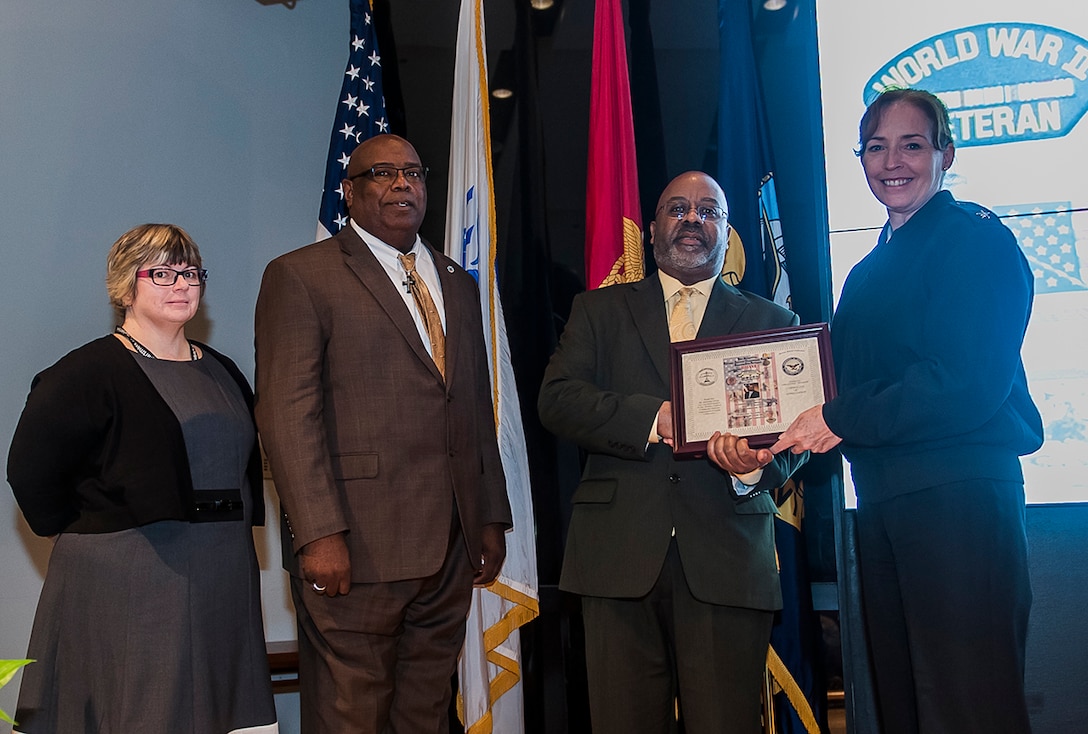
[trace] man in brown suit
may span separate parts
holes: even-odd
[[[284,554],[298,620],[302,729],[304,733],[446,732],[451,678],[463,640],[472,586],[493,582],[505,558],[505,532],[512,523],[496,441],[477,287],[472,277],[417,236],[426,208],[426,173],[413,146],[397,136],[383,135],[365,141],[353,151],[342,186],[351,221],[336,236],[276,258],[266,268],[256,308],[257,420],[283,510]],[[425,282],[445,334],[434,343],[410,289],[418,278]],[[415,253],[415,269],[407,273],[399,255]]]

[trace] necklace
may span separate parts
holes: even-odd
[[[122,326],[118,325],[115,329],[116,333],[126,338],[131,344],[136,352],[142,356],[153,359],[158,359],[153,353],[128,333]],[[187,340],[190,352],[191,361],[197,361],[198,357],[197,351],[192,342]]]

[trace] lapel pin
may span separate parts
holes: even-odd
[[[455,268],[451,265],[447,265],[447,271],[451,274],[455,273]]]

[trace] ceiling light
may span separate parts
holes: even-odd
[[[783,9],[787,4],[787,0],[764,0],[763,4],[763,8],[769,11],[777,11]]]
[[[513,91],[507,88],[503,87],[499,87],[492,90],[491,95],[497,99],[507,99],[513,97]]]
[[[530,0],[530,4],[533,9],[540,10],[546,10],[550,8],[554,5],[554,0]]]

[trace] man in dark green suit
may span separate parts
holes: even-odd
[[[659,272],[637,283],[616,285],[582,294],[575,299],[566,329],[546,371],[538,402],[541,420],[549,430],[580,445],[589,455],[575,496],[560,588],[581,595],[585,625],[591,715],[594,734],[662,734],[675,731],[678,701],[687,734],[758,733],[760,729],[760,694],[773,614],[782,604],[773,537],[774,502],[765,491],[781,484],[805,458],[756,450],[731,435],[713,437],[706,459],[678,461],[673,457],[668,355],[670,340],[756,331],[798,324],[797,315],[760,297],[737,290],[720,279],[728,241],[727,202],[719,185],[703,172],[686,172],[672,181],[662,194],[649,232]]]

